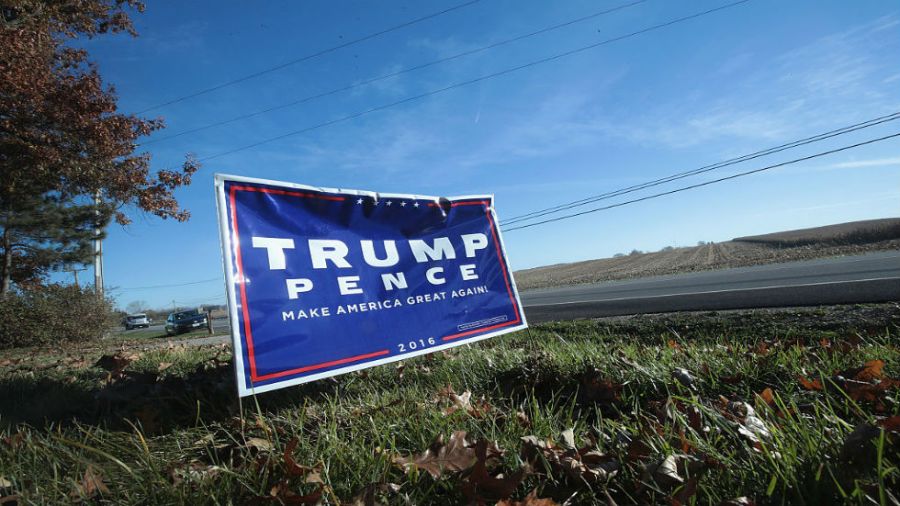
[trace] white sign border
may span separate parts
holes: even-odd
[[[295,183],[217,173],[214,178],[220,238],[225,273],[225,280],[235,368],[235,376],[239,397],[251,396],[256,394],[306,383],[355,371],[365,369],[451,348],[528,328],[527,320],[514,277],[509,267],[508,256],[499,227],[499,221],[494,210],[494,195],[474,195],[447,197],[392,193],[383,193],[351,189],[318,187]],[[469,338],[455,340],[450,343],[429,347],[424,349],[348,366],[265,385],[245,387],[245,365],[243,359],[243,344],[241,340],[237,293],[235,289],[233,259],[236,255],[235,244],[231,236],[226,201],[225,182],[239,182],[261,184],[302,190],[372,197],[378,200],[385,198],[401,198],[439,202],[444,199],[451,201],[475,199],[488,199],[492,203],[489,207],[509,279],[510,287],[514,295],[521,321],[517,325]]]

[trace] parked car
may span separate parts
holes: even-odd
[[[196,309],[175,312],[168,315],[165,328],[167,335],[173,335],[199,328],[206,327],[208,323],[206,314]]]
[[[126,330],[131,330],[135,328],[148,328],[151,321],[146,314],[142,313],[138,313],[127,315],[123,320],[123,324]]]

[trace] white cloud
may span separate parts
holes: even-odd
[[[900,166],[900,157],[894,157],[890,158],[886,158],[862,160],[837,163],[832,165],[833,168],[866,168],[873,167],[896,166],[894,165]]]
[[[856,122],[869,116],[880,115],[900,107],[900,98],[891,82],[900,78],[896,71],[896,58],[886,57],[900,51],[898,27],[900,23],[896,16],[887,16],[813,41],[786,52],[767,63],[764,55],[738,53],[711,75],[710,84],[667,104],[660,104],[641,116],[623,122],[608,133],[636,143],[682,148],[718,141],[767,141],[796,137],[812,131]],[[730,88],[718,89],[716,83],[727,78]],[[741,71],[744,77],[731,77]]]

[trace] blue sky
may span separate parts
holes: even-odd
[[[176,194],[193,215],[189,223],[166,222],[133,210],[130,227],[111,226],[105,248],[106,281],[121,306],[140,299],[155,307],[225,302],[212,174],[220,172],[324,186],[431,195],[494,194],[501,219],[687,170],[900,110],[900,8],[893,2],[797,1],[754,0],[730,9],[348,121],[207,161],[191,185]],[[609,256],[618,252],[727,240],[737,236],[900,214],[900,141],[892,140],[828,157],[663,198],[506,234],[505,240],[514,269]],[[108,36],[84,42],[109,83],[115,85],[123,111],[138,111],[451,6],[458,2],[199,1],[150,3],[145,14],[134,16],[140,37]],[[483,0],[442,16],[205,95],[145,113],[164,117],[168,127],[158,138],[369,79],[631,2],[624,0],[542,2],[511,0]],[[474,55],[228,125],[146,145],[155,168],[176,167],[189,151],[203,158],[293,131],[722,5],[728,1],[647,1],[604,16]],[[637,196],[715,178],[900,131],[898,121],[650,190]],[[162,288],[142,287],[194,283]]]

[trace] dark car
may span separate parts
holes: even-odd
[[[170,313],[167,318],[165,327],[167,335],[173,335],[208,326],[207,315],[198,310],[194,309]]]

